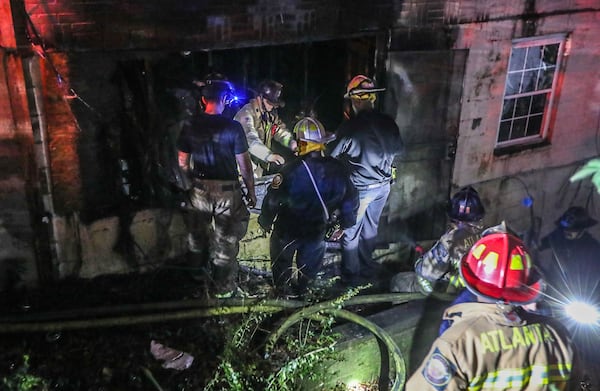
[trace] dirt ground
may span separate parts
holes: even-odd
[[[196,391],[203,390],[214,374],[221,360],[225,343],[246,315],[227,315],[175,320],[173,314],[217,304],[213,301],[209,302],[204,284],[192,278],[187,268],[160,268],[143,274],[98,277],[91,280],[64,281],[40,289],[7,293],[0,297],[0,391],[43,391],[50,390],[73,391],[122,391],[129,390]],[[152,341],[194,358],[190,367],[180,370],[162,367],[167,362],[152,355],[151,346]],[[265,299],[276,298],[266,277],[240,271],[240,284],[248,292],[258,294]],[[262,331],[266,335],[273,324],[293,310],[272,314]],[[241,361],[253,361],[254,356],[259,365],[265,365],[258,351],[247,355],[245,351]],[[106,320],[119,319],[117,326]],[[358,312],[364,312],[366,308],[353,308]],[[381,309],[373,306],[373,312]],[[137,322],[141,316],[145,321]]]
[[[188,310],[198,303],[204,303],[208,298],[205,283],[193,279],[189,269],[176,263],[147,272],[96,277],[90,280],[65,280],[33,290],[22,290],[0,293],[0,391],[43,391],[47,390],[80,391],[162,390],[167,391],[202,390],[212,377],[219,363],[228,334],[242,320],[242,315],[228,315],[164,321],[160,316],[182,308]],[[156,358],[151,351],[152,341],[193,357],[192,366],[183,370],[163,368],[164,361]],[[246,291],[268,298],[275,298],[267,276],[241,270],[240,283]],[[142,315],[147,321],[141,323],[133,322],[112,326],[103,323],[101,328],[93,323],[116,317],[127,319]],[[16,328],[15,323],[27,326],[43,324],[53,327],[24,332]],[[62,329],[61,321],[84,323]],[[285,313],[273,316],[273,322]],[[170,305],[156,307],[156,303]]]
[[[126,326],[43,331],[37,332],[8,332],[0,326],[0,389],[13,391],[16,380],[28,375],[43,379],[46,388],[42,385],[22,389],[33,390],[89,391],[152,390],[201,390],[211,376],[218,362],[228,324],[235,321],[235,315],[177,321],[158,321]],[[56,323],[67,314],[75,319],[82,309],[123,308],[125,313],[119,315],[127,315],[127,309],[158,302],[170,302],[182,300],[196,300],[203,294],[200,284],[190,278],[187,271],[163,269],[140,275],[101,277],[86,281],[68,281],[33,291],[13,292],[2,297],[0,323],[37,317],[39,313],[50,314],[60,310],[60,316],[45,316]],[[166,369],[162,367],[163,361],[155,359],[150,350],[152,340],[171,348],[190,354],[194,359],[190,368],[184,370]]]

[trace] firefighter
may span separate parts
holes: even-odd
[[[427,295],[434,290],[450,293],[456,293],[462,286],[458,268],[461,260],[471,247],[481,236],[483,229],[482,220],[485,215],[485,209],[477,191],[472,186],[467,186],[456,192],[448,202],[447,213],[450,222],[447,230],[431,248],[419,257],[415,263],[414,272],[400,272],[392,278],[390,288],[392,292],[420,292]]]
[[[248,207],[253,207],[256,203],[254,180],[248,146],[242,127],[239,123],[222,115],[224,109],[232,99],[233,87],[229,82],[222,80],[206,80],[202,90],[202,101],[205,111],[193,117],[183,126],[177,144],[179,165],[183,174],[189,179],[191,187],[188,191],[191,207],[186,214],[186,222],[191,232],[188,238],[190,250],[195,255],[205,254],[193,260],[194,266],[200,269],[209,266],[215,296],[224,298],[239,294],[237,283],[239,241],[246,233],[249,220],[249,212],[243,198],[239,177],[240,175],[247,189]]]
[[[444,319],[452,319],[452,325],[436,339],[422,363],[406,383],[406,391],[473,390],[571,390],[577,378],[572,372],[576,367],[573,362],[575,356],[573,347],[565,329],[553,319],[525,311],[522,306],[537,300],[542,291],[544,283],[535,272],[530,254],[521,240],[510,233],[500,232],[487,235],[477,241],[460,263],[460,273],[466,286],[477,298],[476,302],[463,303],[449,307],[444,313]]]
[[[343,164],[334,158],[323,156],[324,145],[333,139],[333,135],[326,135],[323,125],[317,119],[306,117],[297,122],[293,130],[299,141],[299,157],[286,164],[281,171],[275,175],[264,199],[258,221],[261,227],[267,232],[273,231],[270,238],[270,254],[275,287],[280,295],[289,297],[299,294],[304,294],[320,269],[326,248],[325,235],[331,216],[336,212],[340,228],[334,235],[334,240],[343,234],[343,229],[351,226],[355,223],[358,206],[358,195]],[[292,263],[296,254],[297,278],[297,290],[292,284]]]
[[[242,124],[249,144],[249,151],[255,163],[255,176],[258,177],[273,173],[285,163],[285,157],[273,151],[273,142],[276,142],[287,148],[292,152],[297,152],[297,142],[278,114],[278,108],[286,106],[281,97],[283,88],[282,83],[272,80],[263,80],[258,87],[258,95],[252,99],[235,114],[234,119]]]
[[[373,80],[363,75],[357,75],[348,83],[344,98],[350,100],[355,115],[341,124],[336,133],[337,137],[335,145],[331,150],[330,155],[342,161],[349,171],[351,179],[358,191],[360,203],[356,224],[346,230],[341,242],[342,252],[341,277],[344,286],[359,286],[365,283],[376,283],[383,275],[381,265],[372,258],[377,240],[379,221],[391,190],[393,160],[403,151],[404,147],[399,129],[393,118],[375,109],[377,93],[386,90],[382,88],[377,88]]]

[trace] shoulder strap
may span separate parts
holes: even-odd
[[[307,164],[303,159],[302,162],[305,168],[306,169],[312,183],[316,193],[321,203],[325,216],[326,220],[328,221],[330,217],[329,213],[320,193],[313,176],[312,173]]]

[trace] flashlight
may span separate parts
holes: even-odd
[[[600,312],[597,306],[583,301],[578,300],[574,300],[569,302],[564,305],[563,309],[566,315],[571,319],[580,324],[585,325],[592,325],[600,323]]]

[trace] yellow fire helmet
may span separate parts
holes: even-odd
[[[311,117],[304,117],[298,121],[295,125],[293,130],[296,135],[297,139],[301,141],[309,142],[321,144],[325,144],[335,139],[335,134],[326,134],[324,127],[321,122]]]
[[[324,127],[319,121],[311,117],[304,117],[295,124],[294,128],[294,132],[298,140],[299,154],[301,156],[309,153],[313,151],[320,151],[324,150],[327,143],[335,139],[335,134],[326,134]]]

